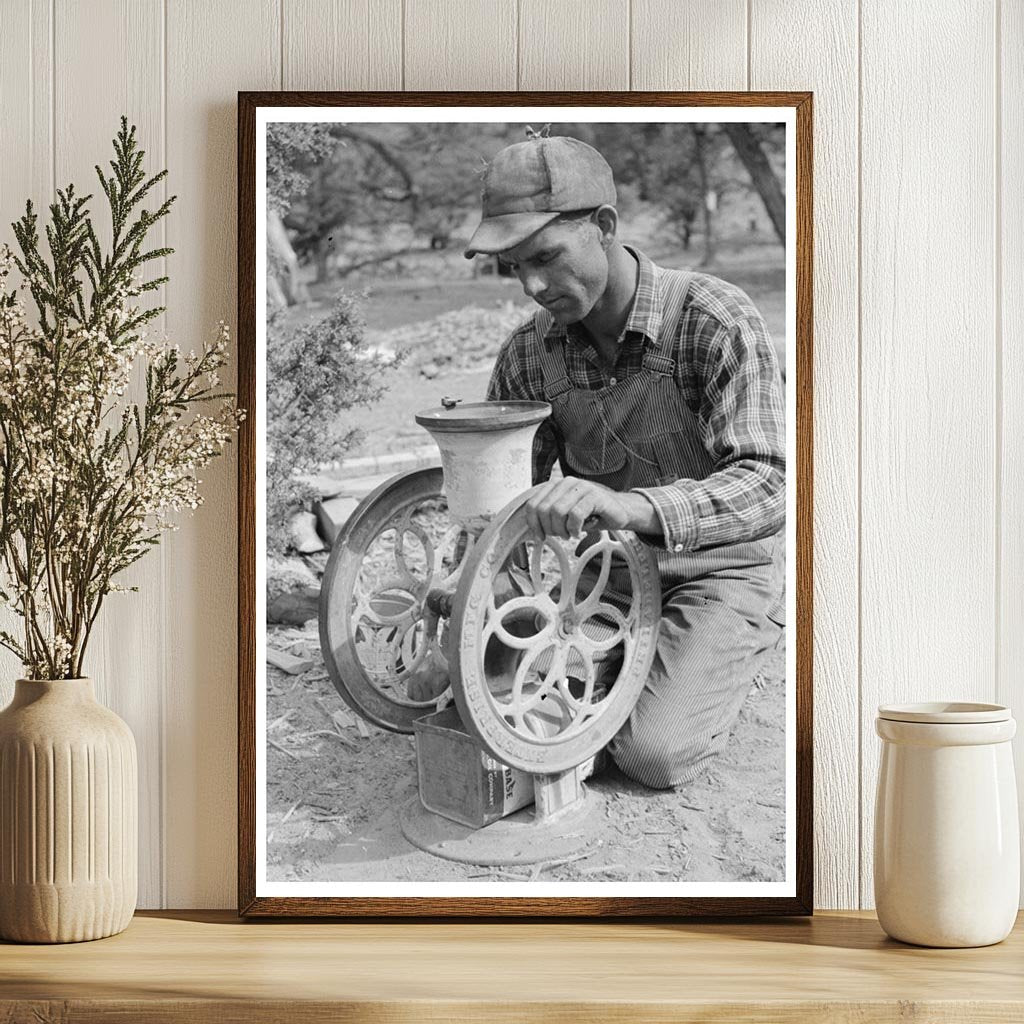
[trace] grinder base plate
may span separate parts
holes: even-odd
[[[601,794],[585,786],[583,799],[552,820],[536,821],[534,807],[530,806],[477,830],[467,827],[427,810],[416,795],[401,809],[400,819],[403,836],[416,847],[438,857],[458,862],[491,866],[536,864],[545,861],[558,861],[600,844],[595,839],[604,815],[605,800]]]

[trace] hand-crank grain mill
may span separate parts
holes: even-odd
[[[587,767],[625,722],[644,684],[653,656],[661,602],[657,566],[650,548],[628,531],[592,530],[577,538],[533,537],[523,508],[531,492],[531,440],[551,407],[534,401],[461,405],[447,403],[415,416],[441,449],[442,467],[407,472],[384,482],[359,505],[335,541],[325,574],[320,603],[320,637],[326,664],[338,692],[357,714],[386,729],[416,735],[419,793],[402,811],[402,831],[412,843],[441,857],[481,864],[527,863],[567,856],[586,845],[602,801],[582,783]]]

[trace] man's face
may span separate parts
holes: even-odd
[[[569,221],[555,220],[516,246],[501,253],[499,258],[517,274],[526,295],[549,310],[556,322],[566,324],[582,320],[605,291],[609,273],[607,252],[601,243],[601,229],[591,220]]]

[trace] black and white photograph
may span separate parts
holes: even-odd
[[[257,107],[255,149],[255,896],[275,898],[618,897],[688,899],[788,898],[796,895],[796,294],[795,113],[792,107],[396,107]]]

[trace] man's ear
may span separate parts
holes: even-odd
[[[592,216],[600,232],[600,243],[604,249],[608,249],[615,240],[617,231],[618,217],[616,207],[606,204],[599,207]]]

